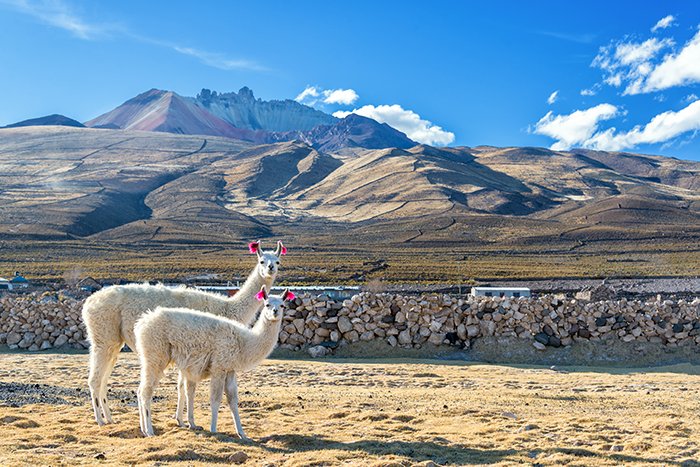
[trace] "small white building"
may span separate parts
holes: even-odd
[[[531,295],[530,289],[525,287],[471,287],[471,295],[474,296],[497,297],[511,297],[515,298],[522,297],[530,297]]]
[[[8,280],[0,277],[0,291],[7,290],[11,290],[14,288],[13,287],[12,283]]]

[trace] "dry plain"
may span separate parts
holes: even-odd
[[[95,465],[227,464],[247,456],[246,465],[418,465],[433,462],[446,465],[669,465],[700,466],[700,367],[687,365],[646,369],[616,369],[576,367],[557,368],[493,365],[431,360],[352,360],[336,359],[316,361],[272,359],[240,379],[242,421],[253,441],[244,443],[234,436],[229,410],[222,406],[218,435],[178,428],[171,416],[175,407],[175,372],[170,370],[156,394],[154,420],[157,436],[149,440],[139,436],[135,394],[138,382],[138,363],[133,353],[123,353],[114,373],[111,398],[117,424],[98,428],[92,418],[86,391],[87,354],[44,354],[6,353],[0,355],[0,458],[4,465]],[[207,385],[202,383],[197,396],[198,424],[208,425]]]

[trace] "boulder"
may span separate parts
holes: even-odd
[[[310,347],[308,348],[308,352],[311,357],[314,358],[320,358],[325,356],[329,354],[330,350],[326,347],[321,345],[315,345],[317,346]]]
[[[408,344],[412,343],[412,340],[411,335],[408,329],[405,330],[400,332],[398,336],[398,342],[401,344]]]
[[[345,333],[353,329],[353,325],[348,317],[344,316],[341,316],[338,321],[337,326],[338,324],[338,329],[341,333]]]
[[[22,339],[22,336],[15,332],[11,332],[7,334],[7,337],[6,341],[7,345],[15,345],[19,343]]]

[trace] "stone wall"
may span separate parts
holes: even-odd
[[[505,337],[528,342],[535,348],[544,351],[549,347],[567,347],[582,341],[591,342],[616,340],[622,343],[647,343],[668,348],[700,345],[700,299],[671,301],[633,301],[624,299],[592,302],[549,296],[513,299],[478,297],[458,297],[430,294],[418,297],[387,294],[360,293],[345,301],[334,301],[324,296],[301,295],[291,305],[291,309],[285,318],[280,336],[280,348],[292,351],[310,349],[312,355],[325,355],[340,347],[359,342],[385,343],[389,347],[417,349],[427,345],[469,348],[474,340],[487,337]],[[82,301],[59,294],[21,296],[9,295],[0,298],[0,344],[15,349],[39,350],[65,346],[87,348],[84,329],[80,317]]]
[[[700,345],[700,299],[644,302],[624,299],[592,302],[548,296],[516,299],[479,297],[458,298],[445,295],[426,295],[419,297],[362,293],[340,303],[319,298],[303,297],[295,300],[291,316],[287,317],[280,338],[281,347],[295,350],[307,346],[339,344],[382,339],[391,347],[420,348],[427,343],[435,345],[450,345],[468,348],[473,340],[483,337],[511,337],[530,341],[535,348],[545,351],[547,347],[570,346],[578,341],[602,341],[617,339],[623,342],[646,342],[670,347]]]
[[[26,295],[6,294],[0,298],[0,345],[6,345],[12,349],[26,349],[31,351],[67,347],[79,349],[87,348],[86,335],[81,316],[82,300],[78,300],[62,294],[45,293],[40,295],[35,293]]]

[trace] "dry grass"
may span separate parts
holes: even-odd
[[[242,420],[253,443],[243,443],[234,437],[230,414],[222,407],[219,435],[177,428],[169,417],[175,408],[174,372],[169,372],[157,394],[165,398],[154,402],[155,439],[140,438],[133,390],[137,388],[138,364],[133,354],[123,354],[115,373],[112,399],[118,424],[101,428],[94,424],[85,391],[86,355],[44,354],[0,354],[0,387],[9,382],[39,383],[35,391],[57,395],[59,404],[53,405],[27,400],[20,391],[8,394],[3,387],[0,416],[0,458],[3,464],[95,464],[100,453],[105,457],[99,464],[228,463],[232,454],[244,450],[251,465],[408,465],[430,460],[451,465],[532,463],[542,465],[700,465],[695,459],[700,458],[700,368],[685,365],[651,370],[613,370],[571,367],[567,373],[547,369],[429,361],[325,361],[271,360],[241,380]],[[198,393],[197,422],[206,426],[209,418],[204,384]]]
[[[671,241],[635,241],[582,245],[566,241],[537,244],[468,246],[452,243],[423,246],[386,246],[382,245],[356,246],[315,245],[307,240],[282,237],[288,243],[290,253],[284,260],[282,278],[287,283],[336,283],[355,284],[377,279],[393,283],[465,283],[471,278],[492,279],[560,277],[584,278],[677,276],[690,277],[700,275],[700,250],[691,242]],[[204,273],[219,273],[223,280],[246,277],[253,263],[244,245],[173,245],[167,246],[113,244],[81,241],[59,241],[45,242],[28,240],[24,242],[0,242],[0,275],[21,271],[31,279],[56,280],[75,273],[81,276],[90,275],[98,279],[124,278],[130,280],[181,280],[186,277]],[[387,262],[388,268],[372,272],[368,264],[381,259]]]

